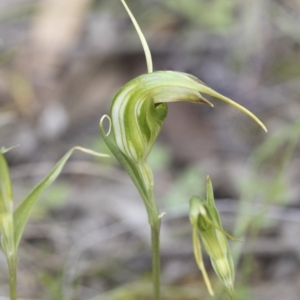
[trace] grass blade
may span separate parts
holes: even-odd
[[[1,239],[3,249],[6,255],[7,256],[15,253],[14,237],[13,214],[13,202],[11,182],[10,178],[9,171],[6,161],[2,153],[0,153],[0,227],[2,234],[2,241]]]
[[[6,161],[2,153],[0,151],[0,227],[2,235],[1,240],[2,248],[5,254],[8,266],[9,271],[10,293],[10,300],[17,300],[17,275],[16,271],[17,263],[17,253],[14,238],[14,232],[13,209],[13,202],[11,182],[10,178],[9,169]]]
[[[75,150],[79,150],[86,153],[96,156],[107,157],[108,155],[98,153],[91,150],[79,147],[74,147],[64,155],[61,159],[46,176],[39,184],[35,186],[33,190],[30,193],[17,208],[14,213],[14,225],[15,229],[14,236],[16,248],[20,241],[23,231],[28,219],[33,207],[36,203],[45,189],[51,185],[59,175],[61,173],[62,169],[69,158]]]

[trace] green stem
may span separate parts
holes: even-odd
[[[161,222],[159,218],[156,223],[157,224],[151,225],[151,232],[152,252],[152,272],[153,284],[154,300],[160,300],[160,248],[160,226]]]
[[[13,255],[9,257],[8,258],[9,275],[10,287],[10,300],[17,300],[17,259],[15,255]]]
[[[151,54],[149,47],[145,38],[134,16],[129,8],[126,3],[125,0],[121,0],[127,12],[130,17],[133,24],[134,25],[138,35],[142,44],[146,59],[148,73],[152,73],[153,71],[152,57]]]

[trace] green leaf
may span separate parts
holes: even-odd
[[[7,150],[5,147],[1,147],[0,149],[0,153],[2,153],[2,154],[8,151]]]
[[[23,231],[33,207],[38,200],[45,189],[54,182],[61,172],[65,164],[74,151],[77,150],[96,156],[107,157],[108,155],[98,153],[91,150],[79,147],[74,147],[64,155],[61,159],[46,176],[39,184],[35,186],[33,190],[30,193],[22,202],[14,212],[14,223],[15,231],[14,235],[16,248],[20,241]]]
[[[2,242],[2,247],[7,257],[15,255],[14,233],[13,214],[13,203],[11,182],[8,168],[7,163],[2,153],[0,153],[0,229],[2,233],[2,237],[1,244]]]
[[[16,147],[18,146],[13,146],[9,148],[1,147],[0,149],[0,153],[4,154],[5,153],[11,150]]]
[[[11,204],[12,200],[12,191],[11,182],[10,178],[9,171],[6,161],[2,153],[0,151],[0,213],[4,210],[3,206],[7,206]]]

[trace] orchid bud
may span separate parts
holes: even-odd
[[[223,230],[218,212],[215,206],[212,189],[212,187],[209,177],[207,180],[207,194],[208,196],[207,201],[201,199],[197,197],[192,197],[190,201],[190,221],[193,227],[193,230],[197,230],[205,250],[209,256],[213,267],[218,277],[222,281],[231,297],[234,295],[234,269],[233,262],[226,237],[233,238]],[[207,275],[204,267],[203,262],[199,262],[199,252],[201,251],[199,238],[193,234],[194,252],[197,263],[205,278]],[[212,294],[210,284],[206,283],[210,294]],[[198,243],[198,251],[195,245],[196,239]]]

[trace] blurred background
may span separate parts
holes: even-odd
[[[280,299],[300,299],[300,243],[299,234],[300,212],[300,159],[298,142],[300,133],[300,2],[296,0],[127,0],[145,35],[152,52],[155,70],[173,70],[191,73],[219,92],[242,104],[258,116],[269,127],[267,134],[247,116],[218,100],[211,99],[215,107],[183,103],[170,104],[168,117],[149,159],[154,171],[157,197],[161,211],[167,212],[162,224],[162,279],[165,300],[210,299],[194,261],[188,215],[188,201],[192,195],[205,196],[205,176],[211,176],[219,209],[225,230],[243,241],[230,243],[236,263],[236,281],[237,299],[275,300]],[[20,145],[6,155],[11,169],[16,205],[67,150],[77,145],[108,153],[98,129],[99,118],[108,111],[115,93],[128,81],[146,71],[145,59],[139,39],[120,1],[113,0],[0,0],[0,147]],[[38,204],[24,234],[19,253],[19,291],[21,299],[82,300],[151,299],[151,261],[149,229],[143,203],[129,178],[113,158],[96,160],[77,152],[67,165],[56,183],[49,188]],[[8,283],[5,258],[0,255],[0,296],[8,300]],[[218,299],[227,299],[223,288],[212,270],[208,257],[204,257]]]

